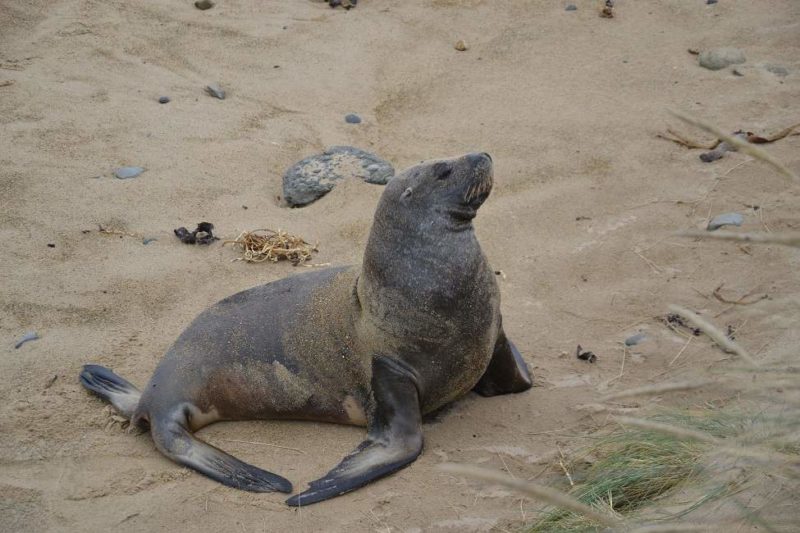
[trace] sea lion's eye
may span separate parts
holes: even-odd
[[[405,189],[405,190],[401,195],[401,199],[404,199],[408,197],[413,193],[413,189],[410,187],[409,187]]]
[[[442,180],[447,178],[451,175],[452,171],[452,167],[447,163],[440,162],[435,164],[433,168],[433,172],[437,179]]]

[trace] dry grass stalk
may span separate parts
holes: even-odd
[[[251,231],[244,231],[234,240],[223,243],[239,246],[243,253],[243,260],[249,262],[278,261],[282,259],[286,259],[297,265],[312,258],[312,252],[318,252],[317,244],[311,245],[299,236],[290,234],[281,230],[275,231],[268,229],[259,229]]]
[[[307,453],[299,449],[270,443],[254,441],[248,441],[232,439],[220,439],[226,442],[241,443],[243,444],[260,445],[278,448],[292,451],[297,452],[303,454]]]
[[[795,247],[800,247],[800,232],[774,233],[738,233],[722,231],[711,232],[700,230],[688,230],[675,234],[678,236],[704,238],[768,244],[776,244]]]
[[[638,396],[655,395],[670,392],[675,392],[698,389],[715,382],[707,381],[693,381],[669,383],[640,387],[606,395],[600,400],[603,402]]]
[[[683,353],[688,347],[691,343],[694,337],[690,337],[676,355],[670,362],[667,366],[671,367]]]
[[[737,355],[755,367],[759,366],[752,356],[742,347],[730,339],[721,331],[718,328],[695,313],[682,307],[674,305],[669,305],[670,310],[676,313],[704,332],[708,336],[717,344],[726,351]]]
[[[126,236],[136,238],[142,238],[142,235],[137,233],[129,232],[113,228],[104,227],[100,224],[98,227],[98,232],[102,234],[120,236]]]
[[[800,473],[800,457],[759,447],[740,445],[727,446],[723,440],[703,432],[663,423],[624,416],[619,416],[614,418],[621,424],[661,433],[685,440],[692,440],[712,445],[715,451],[733,457],[739,457],[781,465],[784,472],[796,470]]]
[[[737,446],[735,442],[733,446],[726,445],[726,441],[700,431],[665,423],[629,417],[617,416],[615,419],[618,423],[668,435],[684,440],[691,440],[706,443],[713,446],[713,450],[734,457],[746,458],[768,462],[781,462],[787,467],[800,468],[800,458],[787,454],[767,449],[741,445]]]
[[[619,528],[623,527],[623,522],[609,515],[601,513],[562,492],[537,484],[510,478],[498,472],[482,468],[471,466],[448,463],[437,466],[440,470],[457,475],[461,475],[505,486],[547,503],[582,515],[596,522],[612,528]]]
[[[716,445],[720,445],[720,440],[706,433],[687,428],[664,423],[629,417],[619,416],[614,419],[622,425],[633,426],[642,429],[665,434],[676,437],[680,439],[687,439]]]
[[[770,165],[780,173],[792,179],[800,181],[799,177],[765,151],[748,142],[737,137],[726,133],[719,128],[715,126],[684,114],[675,110],[667,110],[675,117],[689,124],[697,127],[716,136],[720,139],[737,148],[738,151],[745,153]]]
[[[668,533],[701,532],[705,532],[709,530],[709,525],[677,524],[658,524],[656,525],[651,525],[640,527],[630,531],[630,533]]]

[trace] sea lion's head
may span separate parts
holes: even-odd
[[[467,227],[490,193],[493,185],[493,168],[491,156],[486,153],[471,153],[457,158],[427,161],[406,170],[392,179],[383,193],[380,210],[389,211],[382,216],[389,216],[392,220],[405,222],[438,220],[452,227]]]

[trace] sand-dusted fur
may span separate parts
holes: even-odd
[[[127,406],[122,412],[141,427],[149,427],[157,447],[168,457],[230,486],[252,491],[291,491],[291,484],[283,478],[243,462],[197,439],[192,432],[217,420],[268,419],[308,419],[368,426],[368,438],[325,477],[311,483],[308,490],[287,500],[290,505],[305,505],[345,493],[411,463],[422,450],[421,416],[476,388],[484,396],[526,390],[532,385],[524,361],[502,332],[499,289],[475,236],[471,222],[492,189],[492,162],[488,154],[469,154],[459,158],[424,163],[407,170],[388,183],[377,208],[362,266],[325,269],[259,286],[224,299],[197,317],[167,352],[133,410]],[[102,367],[86,366],[83,383],[110,383],[108,390],[89,388],[117,405],[119,392],[111,385],[128,383]]]

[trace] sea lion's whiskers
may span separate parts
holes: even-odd
[[[467,190],[466,195],[465,193],[464,201],[465,203],[469,203],[473,198],[474,188],[475,190],[475,186],[473,183]]]

